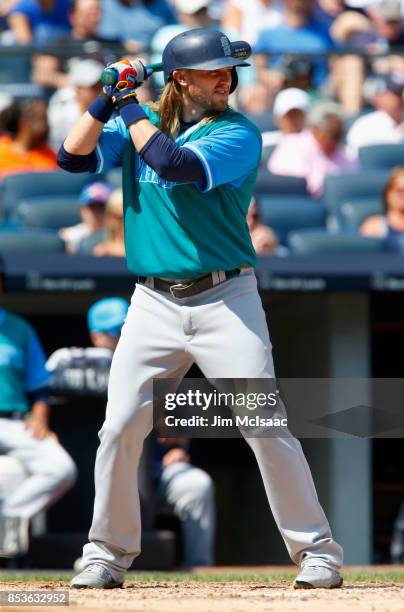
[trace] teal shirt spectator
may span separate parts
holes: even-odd
[[[124,2],[117,0],[104,0],[102,4],[102,16],[99,28],[98,33],[102,38],[124,42],[131,40],[136,40],[144,47],[148,47],[155,32],[160,28],[169,24],[176,23],[175,15],[173,11],[166,0],[152,0],[148,2],[144,2],[141,0],[135,0]]]
[[[0,308],[0,414],[5,411],[26,412],[30,409],[30,403],[27,396],[30,392],[35,392],[48,385],[50,380],[50,373],[45,369],[46,358],[38,337],[31,325],[23,319]]]
[[[118,117],[105,125],[97,146],[98,173],[117,166],[123,164],[124,209],[126,254],[129,268],[135,275],[174,278],[193,278],[218,270],[230,270],[245,264],[255,266],[256,256],[250,237],[246,220],[246,215],[255,182],[261,151],[261,135],[258,129],[243,115],[229,108],[214,120],[209,122],[202,120],[179,134],[176,139],[177,145],[189,148],[198,156],[205,170],[206,179],[203,185],[192,183],[175,183],[160,178],[155,171],[146,164],[136,152],[122,119]],[[145,109],[154,125],[158,124],[158,115],[145,105]]]

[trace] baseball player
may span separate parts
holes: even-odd
[[[161,502],[170,506],[174,515],[179,519],[181,525],[183,552],[182,565],[187,568],[195,566],[209,566],[213,564],[213,552],[215,520],[214,485],[208,473],[191,464],[186,440],[159,438],[151,443],[154,456],[153,460],[156,491]],[[117,297],[108,297],[97,301],[90,308],[87,315],[88,326],[93,346],[84,348],[60,348],[48,358],[47,367],[53,374],[53,382],[57,387],[68,388],[89,393],[105,393],[112,357],[118,343],[121,328],[125,320],[129,304],[125,299]],[[81,558],[75,562],[75,568],[82,568],[83,562]]]
[[[134,476],[142,449],[143,440],[152,428],[152,380],[159,377],[176,378],[179,382],[194,361],[207,378],[274,378],[270,339],[254,273],[256,258],[245,219],[261,154],[261,136],[257,128],[242,115],[228,107],[228,98],[237,86],[236,67],[247,64],[234,56],[236,46],[221,31],[199,28],[179,34],[168,43],[163,54],[165,87],[157,104],[142,107],[136,100],[136,89],[146,76],[140,60],[131,65],[122,61],[113,65],[119,76],[117,86],[109,86],[72,129],[59,152],[59,164],[67,170],[100,172],[122,165],[127,263],[138,282],[112,363],[105,422],[101,430],[95,470],[96,490],[93,523],[83,552],[86,568],[72,580],[72,587],[114,588],[123,585],[125,571],[140,552],[140,512]],[[272,511],[291,558],[301,569],[294,586],[336,588],[343,583],[338,571],[342,562],[342,548],[334,541],[299,442],[290,438],[246,438],[257,459]],[[109,122],[114,107],[120,116]]]
[[[30,518],[55,501],[73,485],[76,477],[76,469],[73,461],[57,440],[56,435],[49,430],[48,421],[47,386],[51,375],[45,368],[45,357],[40,342],[33,328],[22,318],[5,310],[0,307],[0,455],[7,455],[19,461],[26,474],[24,478],[18,475],[17,486],[7,488],[7,493],[0,501],[0,556],[13,556],[26,551],[28,522]],[[8,467],[6,463],[2,463],[2,468]],[[11,466],[15,474],[15,467]]]

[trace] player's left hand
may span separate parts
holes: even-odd
[[[178,462],[185,463],[190,463],[190,457],[188,453],[184,449],[180,448],[173,448],[166,453],[162,459],[162,463],[163,467],[167,467],[167,466]]]
[[[109,65],[108,68],[114,69],[117,74],[117,82],[114,86],[108,85],[104,86],[104,92],[110,96],[115,106],[119,109],[122,103],[137,102],[136,91],[149,76],[145,67],[141,60],[137,59],[131,62],[125,59]]]
[[[40,418],[36,418],[31,416],[25,422],[25,429],[29,430],[34,438],[38,440],[41,440],[47,437],[50,437],[57,441],[57,435],[49,429],[47,421]]]

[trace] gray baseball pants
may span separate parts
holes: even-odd
[[[137,470],[144,440],[152,428],[152,399],[153,377],[177,378],[178,384],[194,361],[207,378],[262,378],[275,376],[267,326],[253,270],[245,269],[239,276],[191,298],[178,301],[169,295],[141,285],[137,285],[112,363],[105,421],[99,435],[100,441],[95,468],[96,491],[92,526],[89,535],[90,542],[83,547],[84,564],[98,563],[107,567],[116,579],[122,579],[125,571],[140,552],[141,529],[137,477]],[[319,502],[309,468],[298,440],[291,437],[279,438],[248,438],[247,442],[253,450],[261,473],[270,507],[291,558],[298,565],[322,565],[336,570],[342,565],[342,548],[333,540],[329,524]]]
[[[173,514],[180,520],[182,534],[183,550],[182,566],[186,568],[197,566],[212,566],[214,562],[215,505],[214,485],[212,480],[206,472],[188,463],[176,462],[165,467],[162,472],[160,484],[159,493],[163,500],[171,506]]]
[[[5,516],[14,517],[30,518],[60,498],[75,482],[77,470],[73,460],[60,444],[50,436],[41,440],[35,439],[30,431],[24,428],[24,421],[0,418],[0,454],[7,454],[19,460],[27,473],[27,477],[13,492],[6,496],[2,506],[2,511]]]

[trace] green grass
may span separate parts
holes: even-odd
[[[285,580],[292,581],[296,574],[295,572],[278,573],[264,572],[244,572],[237,573],[206,573],[164,572],[128,572],[127,581],[134,580],[145,583],[152,582],[172,582],[176,583],[185,582],[263,582],[271,583]],[[377,583],[404,582],[404,569],[373,569],[369,568],[368,570],[344,570],[343,574],[346,582],[373,582]],[[70,581],[72,574],[51,574],[39,573],[33,574],[0,573],[0,582],[17,582],[36,581],[65,582]]]

